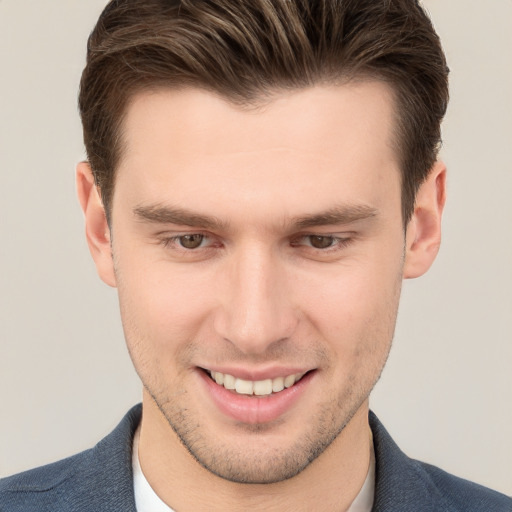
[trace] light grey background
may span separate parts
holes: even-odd
[[[106,1],[102,0],[0,0],[0,476],[49,462],[91,446],[112,429],[130,405],[140,400],[140,387],[125,350],[115,292],[99,282],[85,244],[82,216],[74,195],[74,164],[84,156],[76,105],[77,84],[84,61],[86,38]],[[426,277],[406,283],[394,348],[382,379],[373,396],[372,407],[407,454],[436,464],[447,470],[512,495],[512,242],[512,0],[427,0],[426,5],[443,40],[451,69],[451,106],[444,127],[444,158],[449,167],[449,200],[444,219],[444,241],[439,258]]]

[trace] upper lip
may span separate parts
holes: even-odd
[[[280,377],[284,377],[296,374],[304,374],[313,369],[296,366],[284,366],[255,369],[217,365],[205,366],[200,367],[208,372],[219,372],[224,374],[228,374],[236,378],[252,381],[259,381],[269,379],[274,379]]]

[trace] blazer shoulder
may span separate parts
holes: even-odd
[[[41,492],[50,490],[60,485],[72,477],[79,471],[81,467],[90,457],[91,449],[53,463],[29,470],[4,478],[0,479],[0,495],[7,492]]]
[[[100,510],[122,510],[126,512],[135,512],[132,475],[132,439],[141,417],[141,406],[137,405],[128,412],[115,429],[94,447],[65,459],[0,480],[0,512],[96,512]]]
[[[447,510],[458,512],[512,512],[512,498],[509,497],[499,492],[467,480],[448,473],[435,466],[423,462],[413,461],[419,471],[423,473],[425,479],[430,481],[447,505]]]
[[[92,449],[85,451],[62,460],[17,474],[0,480],[0,512],[40,512],[52,509],[44,507],[51,497],[52,508],[59,502],[58,496],[66,494],[66,490],[73,486],[73,482],[78,474],[82,473],[90,460]]]
[[[404,512],[412,510],[416,512],[512,512],[512,499],[498,492],[450,474],[432,465],[409,458],[396,444],[374,413],[370,412],[369,419],[373,435],[376,463],[376,485],[373,512]]]

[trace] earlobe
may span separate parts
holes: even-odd
[[[98,189],[95,184],[94,179],[90,165],[86,162],[81,162],[77,165],[76,174],[76,179],[77,193],[80,204],[85,217],[86,237],[90,252],[96,265],[98,274],[103,281],[110,286],[115,287],[116,285],[110,238],[110,230],[107,222],[105,213]]]
[[[429,269],[438,253],[441,241],[441,219],[446,197],[446,165],[438,160],[431,170],[427,178],[420,187],[416,196],[414,211],[408,225],[406,235],[405,260],[403,278],[415,278],[421,276]]]

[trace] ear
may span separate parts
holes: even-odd
[[[403,278],[415,278],[424,274],[431,266],[439,250],[441,239],[441,219],[446,197],[446,165],[438,160],[431,170],[427,178],[420,187],[416,195],[414,211],[407,227],[406,236],[406,249]]]
[[[115,287],[116,285],[111,245],[110,230],[107,222],[104,208],[100,196],[98,188],[96,186],[90,165],[86,162],[82,162],[77,165],[76,174],[76,179],[77,193],[80,204],[85,217],[86,233],[86,237],[90,252],[95,262],[98,274],[103,281],[110,286]]]

